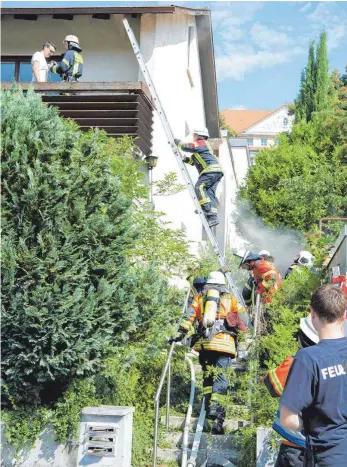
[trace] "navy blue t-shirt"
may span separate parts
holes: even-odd
[[[325,339],[314,346],[300,350],[295,356],[280,403],[294,413],[302,413],[304,425],[304,433],[307,438],[309,445],[318,448],[329,449],[341,443],[340,447],[346,455],[346,467],[347,465],[347,338]]]

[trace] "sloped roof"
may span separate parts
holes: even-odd
[[[225,122],[228,126],[230,126],[238,135],[244,131],[257,123],[272,114],[275,110],[242,110],[227,109],[220,112],[224,116]]]

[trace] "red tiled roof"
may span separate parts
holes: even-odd
[[[237,135],[241,133],[263,119],[272,114],[275,110],[240,110],[227,109],[220,112],[224,117],[226,124],[232,128],[236,133]]]

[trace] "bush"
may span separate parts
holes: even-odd
[[[76,376],[86,376],[96,371],[110,342],[126,340],[137,312],[132,287],[133,276],[129,274],[129,266],[124,252],[134,241],[134,234],[131,228],[131,199],[122,193],[120,179],[113,174],[110,159],[98,157],[91,144],[80,148],[78,143],[81,134],[74,125],[66,123],[58,116],[57,110],[43,105],[39,96],[30,91],[25,98],[17,89],[2,94],[2,116],[3,152],[2,158],[3,210],[3,321],[2,326],[3,340],[2,351],[5,398],[10,394],[13,400],[34,405],[46,400],[52,400]]]

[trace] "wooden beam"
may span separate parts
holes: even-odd
[[[37,15],[33,14],[14,14],[14,19],[17,20],[21,20],[36,21],[37,19]]]
[[[61,82],[31,83],[20,83],[21,88],[25,91],[31,88],[38,92],[70,92],[74,93],[79,92],[124,92],[137,94],[141,94],[146,99],[148,104],[153,107],[151,96],[146,85],[141,81],[139,82]],[[1,83],[1,89],[9,89],[12,87],[12,83]]]
[[[71,21],[73,20],[73,15],[69,14],[65,14],[63,13],[61,14],[53,14],[53,19],[59,19]]]

